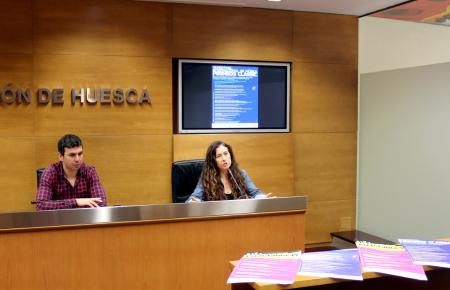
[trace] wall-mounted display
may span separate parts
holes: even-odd
[[[290,71],[291,63],[238,61],[179,59],[175,61],[177,70],[174,81],[177,85],[177,133],[202,133],[289,132]]]

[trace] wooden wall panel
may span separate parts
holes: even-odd
[[[306,244],[330,242],[329,233],[339,231],[355,229],[356,185],[356,133],[299,133],[294,135],[295,151],[295,191],[299,194],[306,194],[308,198]]]
[[[65,92],[65,102],[64,106],[52,105],[42,105],[37,107],[36,118],[36,129],[35,134],[39,136],[59,136],[67,133],[68,129],[82,135],[122,135],[145,134],[172,134],[172,117],[171,60],[164,58],[95,56],[59,55],[35,55],[35,82],[38,87],[63,88]],[[153,104],[133,105],[125,103],[121,105],[112,104],[106,105],[97,104],[93,105],[76,103],[73,107],[71,104],[70,93],[71,88],[80,88],[80,86],[94,88],[136,88],[140,93],[145,87],[149,91]]]
[[[295,62],[292,77],[293,96],[292,101],[292,130],[295,132],[356,132],[357,120],[357,69],[356,65],[325,64]]]
[[[309,134],[294,134],[296,159],[295,164],[296,171],[295,180],[296,193],[308,194],[308,202],[355,199],[356,181],[356,134],[352,133],[344,134],[324,134],[313,133]]]
[[[165,4],[122,0],[71,0],[67,1],[49,0],[35,1],[35,16],[34,20],[35,46],[36,53],[76,54],[95,55],[149,56],[166,57],[170,55],[168,49],[170,37],[170,27],[171,19],[170,6]]]
[[[2,11],[2,15],[0,18],[0,28],[2,40],[0,42],[0,54],[5,53],[28,54],[32,53],[32,41],[29,40],[32,38],[32,0],[20,0],[14,1],[4,0],[0,0],[0,11]]]
[[[244,9],[228,7],[191,5],[174,5],[173,14],[173,56],[180,57],[257,60],[286,61],[291,60],[292,34],[292,13],[287,11],[260,9]]]
[[[0,191],[1,198],[0,207],[0,212],[21,211],[26,211],[32,209],[30,201],[34,199],[36,187],[34,168],[35,160],[34,139],[25,137],[0,137],[0,143],[2,147],[0,154],[0,158],[3,162],[0,162]]]
[[[330,63],[357,64],[358,50],[357,44],[358,22],[358,18],[353,16],[347,16],[330,14],[299,12],[294,12],[294,18],[293,61]]]
[[[274,195],[281,196],[286,196],[295,195],[293,188],[293,179],[294,165],[292,137],[290,134],[211,134],[205,135],[202,134],[198,135],[174,135],[173,161],[200,158],[205,158],[206,151],[210,143],[216,140],[221,140],[231,145],[239,166],[247,171],[255,185],[265,192],[273,192]]]
[[[239,162],[261,189],[278,195],[309,194],[311,204],[309,223],[308,240],[315,242],[328,241],[328,231],[339,230],[340,225],[331,222],[334,212],[337,217],[354,217],[354,193],[356,153],[357,97],[357,17],[262,9],[158,3],[122,0],[38,1],[24,0],[12,1],[0,0],[0,8],[4,12],[0,24],[3,37],[0,41],[0,80],[2,87],[10,82],[17,86],[65,88],[65,106],[37,105],[35,98],[29,106],[0,104],[0,138],[6,140],[5,156],[8,160],[5,170],[18,160],[21,169],[4,175],[0,183],[2,211],[31,209],[29,201],[35,190],[35,169],[55,161],[57,156],[55,143],[60,136],[69,132],[81,135],[86,145],[86,161],[95,165],[107,190],[110,204],[134,204],[170,201],[170,167],[172,160],[203,158],[208,144],[215,139],[223,139],[233,146]],[[172,135],[172,57],[182,57],[293,62],[291,90],[291,134],[276,134]],[[152,106],[70,104],[70,88],[148,88],[153,102]],[[321,204],[326,202],[331,221],[325,226],[321,226]],[[22,156],[12,151],[17,148],[32,151]],[[16,184],[20,175],[23,185]]]
[[[308,209],[306,213],[306,243],[310,244],[327,242],[331,241],[330,233],[338,231],[347,231],[355,229],[355,223],[356,201],[355,199],[351,199],[347,200],[343,200],[308,202]]]
[[[164,203],[171,202],[171,180],[170,165],[172,158],[172,135],[120,136],[80,136],[84,143],[84,157],[86,163],[96,168],[107,194],[108,204],[132,205],[154,203]],[[59,137],[39,137],[36,144],[37,160],[37,167],[46,167],[57,160],[58,155],[56,145]]]
[[[11,104],[7,104],[0,101],[0,136],[32,136],[34,132],[34,125],[35,107],[31,104],[28,105],[15,103]],[[10,84],[15,89],[19,88],[24,89],[28,88],[32,89],[32,54],[0,54],[0,89],[2,90]]]
[[[330,242],[329,232],[354,229],[355,223],[356,169],[357,92],[357,17],[314,13],[294,12],[292,92],[292,129],[294,133],[295,179],[295,193],[308,195],[307,234],[307,244]]]

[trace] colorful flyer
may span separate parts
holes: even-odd
[[[361,265],[363,272],[373,272],[389,274],[419,280],[428,280],[422,266],[414,264],[410,256],[402,246],[395,245],[377,244],[366,242],[357,241],[356,244],[358,249]]]
[[[248,283],[255,282],[279,284],[292,284],[294,281],[300,265],[300,258],[301,252],[280,252],[266,253],[254,252],[245,254],[238,262],[234,268],[227,281],[228,284],[235,283]]]
[[[401,239],[399,241],[409,254],[415,264],[424,265],[436,266],[441,267],[450,268],[450,241],[432,240]]]
[[[301,265],[299,275],[312,276],[356,280],[363,280],[361,272],[358,251],[355,247],[354,249],[347,249],[327,251],[305,253],[301,255]]]

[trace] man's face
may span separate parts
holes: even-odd
[[[80,167],[83,162],[83,150],[82,146],[77,146],[79,147],[68,148],[64,148],[64,155],[60,155],[60,160],[63,164],[64,168],[70,171],[77,171]]]

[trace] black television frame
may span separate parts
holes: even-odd
[[[202,59],[180,58],[178,59],[174,59],[174,68],[176,68],[176,72],[174,72],[176,87],[173,87],[176,91],[177,104],[175,113],[177,117],[175,124],[175,132],[180,134],[211,133],[219,134],[224,133],[290,133],[290,93],[291,71],[291,63],[287,62],[252,61],[232,60]],[[217,64],[220,65],[261,66],[274,66],[286,68],[286,85],[285,92],[286,90],[285,103],[286,101],[285,110],[285,128],[226,128],[228,129],[221,128],[199,129],[184,129],[182,124],[183,120],[183,91],[182,66],[186,63],[195,63],[213,65]]]

